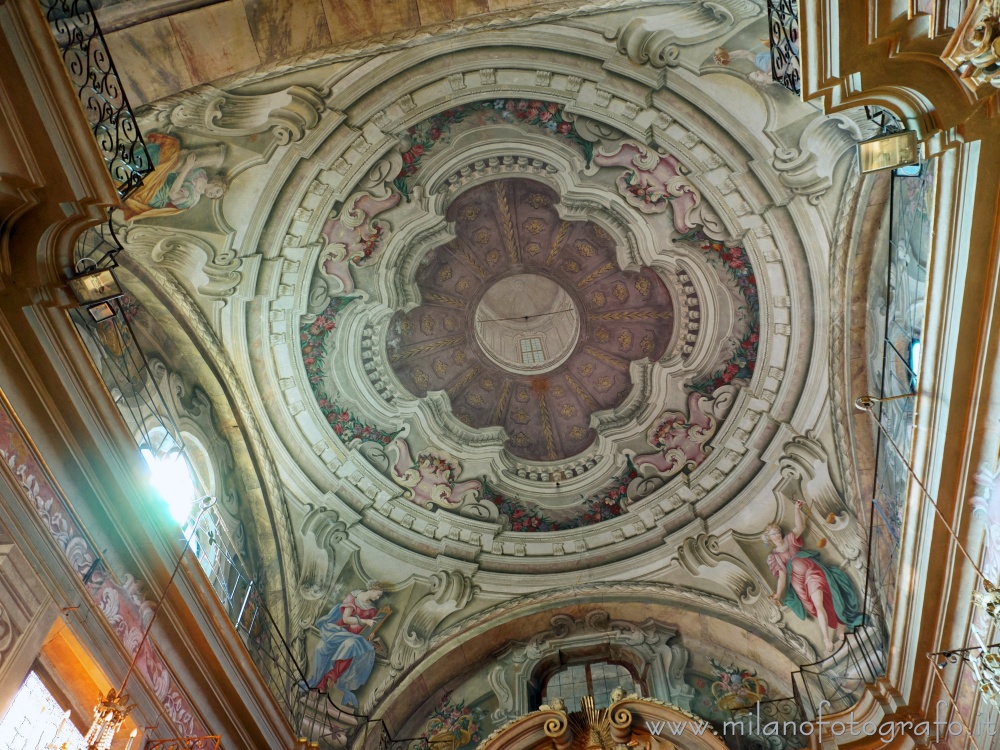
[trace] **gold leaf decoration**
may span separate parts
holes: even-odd
[[[449,367],[448,363],[438,357],[433,361],[432,368],[439,378],[443,378],[447,372]]]
[[[535,217],[525,221],[523,225],[524,229],[533,235],[537,235],[546,229],[547,225],[542,219]]]
[[[484,227],[477,230],[472,236],[473,240],[478,244],[485,245],[490,242],[492,235],[489,229]]]
[[[628,350],[631,346],[633,338],[631,332],[627,330],[622,330],[619,335],[617,340],[618,340],[620,347],[624,350]]]

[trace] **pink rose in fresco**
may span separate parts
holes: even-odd
[[[402,158],[405,164],[412,164],[415,159],[415,155],[412,148],[402,154]]]
[[[338,436],[343,434],[344,430],[343,425],[339,423],[337,423],[332,426],[334,431]]]
[[[515,110],[517,106],[515,102],[512,100],[508,100],[506,103],[505,108],[507,111],[511,111],[511,112]]]
[[[572,124],[568,122],[563,122],[558,124],[557,131],[561,134],[569,134],[572,128]]]
[[[529,102],[529,107],[536,110],[543,108],[545,106],[543,102],[537,100],[533,100]]]
[[[516,522],[512,524],[512,530],[515,531],[521,531],[522,529],[522,525],[520,522]]]
[[[546,110],[539,113],[539,118],[541,122],[547,122],[552,118],[552,113]]]
[[[559,104],[557,103],[549,103],[547,107],[548,111],[551,113],[555,114],[559,109]]]
[[[739,369],[739,365],[736,363],[730,363],[725,370],[725,376],[729,378],[730,380],[735,376]]]
[[[416,158],[424,154],[424,146],[418,143],[412,146],[410,150]]]
[[[527,119],[533,119],[537,117],[539,113],[537,109],[533,108],[529,108],[527,111]]]
[[[432,141],[436,141],[440,139],[441,135],[441,131],[437,128],[431,128],[428,135]]]
[[[528,107],[528,102],[525,100],[521,100],[517,102],[516,107],[517,110],[522,111],[526,110]]]

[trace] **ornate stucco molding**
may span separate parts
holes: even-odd
[[[504,722],[529,711],[529,683],[538,678],[538,670],[548,661],[572,658],[574,651],[591,655],[600,647],[608,647],[608,655],[622,661],[631,655],[638,668],[650,667],[647,679],[650,692],[689,709],[695,692],[683,681],[689,653],[677,640],[678,630],[649,619],[640,623],[614,619],[606,611],[594,609],[581,616],[556,615],[550,621],[550,628],[534,635],[529,640],[508,643],[497,657],[497,665],[489,672],[489,682],[500,702],[499,708],[493,712],[494,723]]]
[[[959,74],[963,83],[975,93],[981,89],[1000,88],[1000,0],[977,0],[969,4],[962,19],[941,56],[945,63]]]

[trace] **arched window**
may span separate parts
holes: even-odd
[[[557,697],[564,700],[568,710],[578,710],[580,699],[586,696],[593,696],[595,708],[601,709],[610,705],[610,693],[619,686],[629,693],[645,694],[644,687],[633,671],[633,667],[622,662],[602,660],[566,665],[552,672],[545,678],[540,701],[544,704]]]
[[[196,437],[184,432],[180,438],[183,445],[161,426],[157,425],[148,430],[146,444],[141,447],[141,452],[151,472],[151,483],[167,504],[172,516],[183,528],[190,522],[199,498],[213,494],[214,484],[211,462],[207,452]]]

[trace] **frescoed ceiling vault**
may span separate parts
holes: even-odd
[[[124,246],[122,276],[132,298],[161,327],[167,364],[221,404],[241,481],[248,542],[269,596],[312,675],[348,713],[387,716],[405,736],[458,730],[466,743],[537,705],[528,688],[553,653],[602,653],[647,664],[646,690],[687,710],[719,711],[717,683],[787,697],[795,666],[825,657],[845,629],[855,628],[863,560],[857,494],[833,403],[831,259],[838,251],[841,208],[855,198],[852,160],[859,127],[847,116],[825,117],[770,80],[765,6],[751,0],[674,2],[462,32],[328,62],[319,54],[143,106],[142,124],[158,169],[115,217]],[[796,532],[838,610],[821,618],[809,594],[797,607],[771,599],[790,555],[789,533]]]

